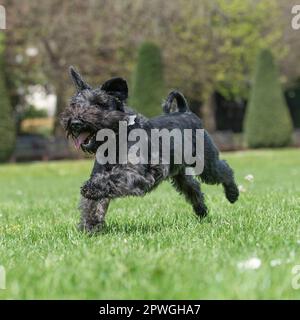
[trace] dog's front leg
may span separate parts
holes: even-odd
[[[137,195],[135,196],[143,195],[152,189],[158,181],[154,171],[145,169],[142,165],[132,166],[131,165],[125,166],[121,166],[114,167],[113,170],[96,174],[81,187],[81,194],[88,199],[96,200],[104,198],[110,198],[122,197],[132,195]]]
[[[100,231],[103,227],[105,223],[105,216],[108,209],[109,203],[109,199],[105,198],[98,200],[87,199],[86,197],[81,197],[79,208],[81,212],[81,216],[79,226],[80,231],[86,231],[92,233]],[[104,172],[104,167],[100,165],[95,161],[91,176],[92,178],[96,172]]]
[[[84,231],[91,233],[95,233],[101,230],[105,223],[105,216],[108,209],[109,203],[109,199],[102,199],[98,201],[93,200],[82,197],[81,198],[79,207],[81,212],[81,219],[79,225],[79,230]]]

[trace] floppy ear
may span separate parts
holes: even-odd
[[[118,77],[116,77],[107,81],[101,86],[101,90],[103,90],[107,92],[107,93],[116,97],[122,101],[126,100],[128,97],[128,88],[126,80],[123,79]]]
[[[78,92],[79,92],[86,89],[91,89],[91,86],[86,83],[82,78],[80,74],[73,68],[75,67],[70,66],[69,70],[71,78]]]

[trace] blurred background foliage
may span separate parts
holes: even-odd
[[[299,122],[299,101],[295,102],[300,87],[297,81],[300,77],[300,50],[299,33],[291,28],[291,7],[295,3],[290,0],[175,0],[171,1],[151,0],[116,0],[112,1],[98,0],[49,1],[45,0],[5,0],[4,4],[7,12],[7,30],[1,32],[5,33],[4,54],[6,81],[18,134],[22,131],[21,123],[29,109],[26,98],[29,86],[38,85],[43,86],[46,92],[56,94],[56,109],[53,119],[54,124],[52,133],[56,137],[65,137],[56,116],[64,109],[73,90],[68,75],[68,65],[75,65],[90,83],[96,86],[113,76],[121,76],[129,80],[130,101],[139,111],[149,116],[160,114],[160,103],[169,89],[178,88],[187,96],[193,111],[203,118],[205,126],[210,132],[225,132],[241,133],[245,110],[252,85],[253,73],[256,57],[262,49],[269,48],[279,68],[279,80],[287,94],[294,125]]]
[[[4,41],[5,39],[3,34],[0,34],[0,70],[3,72],[0,72],[0,133],[0,162],[7,160],[13,151],[15,142],[16,134],[13,116],[12,115],[12,108],[9,93],[7,89],[6,80],[6,74],[4,58]]]
[[[160,49],[158,46],[150,42],[143,42],[139,49],[136,67],[134,71],[132,83],[132,94],[129,102],[132,107],[136,110],[148,117],[160,115],[161,111],[161,105],[162,99],[167,93],[165,87],[163,75],[163,66]]]
[[[291,141],[292,125],[291,117],[283,95],[282,89],[280,85],[278,72],[272,55],[269,50],[264,49],[259,54],[256,62],[254,79],[245,119],[245,135],[248,146],[255,148],[260,147],[280,147],[288,145]]]

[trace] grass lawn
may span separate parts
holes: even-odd
[[[203,186],[207,204],[210,209],[210,217],[201,222],[196,221],[190,206],[172,188],[169,183],[165,183],[152,193],[142,198],[119,199],[111,203],[107,219],[107,228],[101,235],[91,237],[78,232],[75,227],[79,219],[77,208],[80,185],[87,177],[92,164],[90,161],[0,165],[0,264],[6,268],[6,290],[0,290],[0,299],[70,298],[105,299],[141,298],[148,299],[191,299],[229,298],[238,299],[251,298],[300,298],[300,290],[292,289],[292,268],[300,263],[300,150],[287,150],[255,151],[223,154],[235,170],[238,183],[246,190],[234,206],[227,202],[220,186]],[[249,174],[254,175],[254,182],[248,182],[244,177]]]

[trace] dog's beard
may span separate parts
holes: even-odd
[[[65,111],[62,115],[62,121],[67,132],[67,136],[72,138],[76,149],[79,150],[80,148],[85,152],[92,153],[96,153],[98,148],[101,143],[96,140],[97,132],[102,129],[109,129],[115,132],[119,131],[119,122],[127,120],[128,116],[125,112],[117,110],[102,110],[97,106],[89,106],[88,108],[72,106],[65,110]],[[82,121],[82,127],[79,132],[72,132],[72,131],[69,125],[70,119],[74,120],[78,119],[78,120]]]

